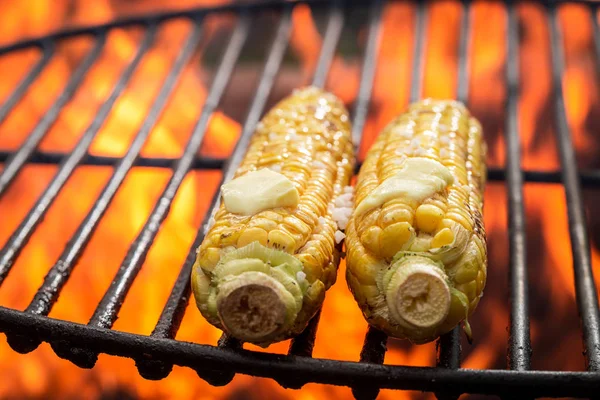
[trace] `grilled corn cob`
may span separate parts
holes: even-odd
[[[482,219],[482,196],[486,178],[485,149],[480,125],[459,102],[428,99],[411,105],[408,111],[385,127],[366,157],[359,174],[355,194],[355,207],[346,232],[347,261],[347,279],[349,286],[369,323],[393,337],[406,338],[417,343],[425,343],[449,331],[462,321],[467,335],[471,336],[467,319],[477,306],[486,281],[487,267],[486,239]]]
[[[231,184],[244,185],[243,180],[254,176],[251,186],[260,186],[261,180],[277,187],[266,194],[242,193],[239,203],[227,198],[226,191],[235,192],[237,187],[224,185],[222,189],[223,202],[214,216],[214,223],[200,247],[192,274],[192,284],[198,309],[210,323],[239,339],[264,346],[294,336],[302,331],[321,305],[326,291],[335,281],[339,259],[341,235],[333,216],[336,201],[347,192],[354,161],[348,114],[342,102],[336,97],[317,88],[311,87],[296,91],[269,111],[257,127],[245,156]],[[259,201],[262,208],[239,214],[248,204]],[[347,217],[351,211],[349,203]]]

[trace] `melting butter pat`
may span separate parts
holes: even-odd
[[[359,203],[355,210],[355,216],[360,215],[380,206],[392,199],[401,197],[407,199],[408,201],[421,202],[435,194],[442,191],[454,182],[453,176],[447,168],[437,161],[421,157],[412,157],[407,159],[403,162],[401,170],[391,177],[384,181]]]
[[[299,202],[299,193],[291,181],[283,175],[269,169],[263,169],[247,173],[223,185],[221,191],[225,207],[229,212],[244,215],[253,215],[261,211],[281,207],[296,207]]]

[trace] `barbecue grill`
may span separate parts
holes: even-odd
[[[561,167],[557,172],[525,171],[521,168],[518,114],[519,84],[518,19],[513,2],[507,2],[507,99],[505,111],[506,169],[490,169],[489,180],[506,182],[509,209],[510,287],[510,333],[507,370],[473,370],[460,368],[461,347],[458,328],[438,340],[437,368],[383,365],[387,336],[372,328],[367,332],[359,362],[311,358],[320,315],[316,315],[306,330],[291,343],[288,356],[244,350],[239,342],[224,335],[216,347],[174,340],[190,296],[190,274],[197,248],[204,236],[212,213],[208,211],[153,332],[148,336],[111,330],[112,326],[187,173],[193,169],[222,169],[224,181],[231,178],[247,147],[249,139],[265,108],[289,41],[292,8],[302,3],[323,9],[327,19],[323,43],[312,84],[323,87],[344,26],[344,7],[361,6],[368,10],[368,33],[358,93],[352,112],[353,140],[360,145],[369,107],[377,59],[383,1],[366,2],[307,0],[290,3],[276,1],[222,6],[135,17],[96,26],[65,31],[0,48],[0,56],[26,48],[41,48],[42,56],[0,108],[0,123],[5,119],[52,59],[56,43],[70,37],[93,36],[95,43],[62,92],[17,151],[1,152],[0,196],[4,195],[19,173],[30,163],[57,164],[58,170],[42,194],[0,252],[0,285],[5,280],[21,251],[75,169],[81,165],[113,166],[111,177],[24,312],[0,306],[0,327],[14,351],[28,353],[44,342],[50,343],[56,354],[83,368],[92,368],[101,353],[133,358],[141,375],[149,380],[166,378],[174,364],[189,367],[213,385],[226,385],[238,373],[272,378],[284,387],[298,388],[309,382],[350,386],[356,398],[375,398],[381,388],[435,392],[438,398],[455,398],[464,392],[514,397],[593,397],[600,385],[600,319],[582,198],[582,187],[600,187],[600,170],[579,172],[567,120],[561,80],[565,68],[561,33],[556,14],[562,1],[539,1],[545,8],[551,35],[553,75],[553,99]],[[577,301],[580,316],[587,372],[530,371],[531,354],[523,186],[525,182],[551,182],[565,186]],[[142,230],[131,244],[119,270],[87,325],[58,320],[47,316],[113,198],[133,166],[169,168],[172,174]],[[199,118],[182,156],[178,159],[141,157],[141,149],[162,113],[184,67],[200,41],[203,18],[213,14],[232,14],[236,19],[235,28],[224,51]],[[135,138],[123,157],[90,156],[87,150],[149,47],[160,25],[175,18],[189,18],[194,25]],[[39,152],[39,143],[98,58],[109,30],[138,25],[145,33],[135,56],[123,71],[111,93],[70,153]],[[228,84],[254,17],[268,10],[279,12],[279,21],[237,145],[229,160],[197,156],[212,113],[216,110]],[[416,4],[416,27],[410,96],[413,102],[420,97],[428,10],[426,1]],[[468,102],[470,19],[463,17],[460,30],[457,99]],[[597,5],[589,3],[597,54],[600,61],[600,32],[596,18]],[[462,2],[464,15],[469,15],[470,2]],[[218,193],[213,196],[211,210],[219,203]]]

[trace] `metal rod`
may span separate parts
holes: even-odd
[[[344,17],[340,0],[334,0],[333,4],[329,12],[327,26],[319,58],[313,79],[312,85],[322,88],[324,87],[335,53],[344,24]]]
[[[199,119],[186,146],[183,154],[173,169],[173,173],[141,231],[131,245],[114,279],[99,304],[90,320],[89,324],[98,327],[110,328],[116,319],[122,304],[134,280],[142,266],[158,232],[162,223],[168,214],[173,200],[179,188],[190,169],[192,162],[202,143],[213,112],[217,107],[229,83],[231,75],[236,64],[249,31],[250,21],[248,15],[242,15],[239,20],[220,63]]]
[[[469,93],[469,64],[470,26],[470,1],[466,0],[462,2],[463,8],[459,38],[458,59],[458,72],[457,95],[457,100],[467,104]],[[460,328],[457,326],[451,331],[441,336],[437,344],[438,351],[437,356],[436,365],[441,368],[452,369],[460,368],[461,349],[460,340]],[[457,393],[447,394],[436,393],[437,399],[457,398]]]
[[[585,219],[582,194],[578,178],[578,170],[575,151],[573,145],[567,119],[563,95],[562,80],[564,69],[564,61],[563,46],[556,7],[552,6],[547,9],[549,23],[551,28],[551,41],[553,72],[553,83],[558,144],[562,168],[562,178],[565,188],[575,280],[576,297],[581,320],[585,355],[588,371],[598,371],[600,367],[600,316],[598,306],[597,290],[594,279],[590,256],[590,247]]]
[[[561,172],[556,170],[542,171],[544,170],[523,170],[525,183],[561,183]],[[138,157],[132,166],[138,167],[161,168],[172,169],[173,165],[178,162],[178,158],[158,157]],[[32,156],[28,163],[30,164],[53,165],[60,164],[63,159],[69,156],[69,153],[53,152],[35,152]],[[195,170],[221,170],[227,160],[223,158],[215,158],[206,156],[202,156],[194,159],[191,168]],[[579,176],[580,182],[583,188],[596,188],[600,187],[600,170],[596,169],[589,170],[579,170]],[[108,166],[113,167],[119,162],[120,158],[107,156],[99,156],[87,154],[79,165]],[[506,180],[507,171],[502,168],[488,168],[488,182],[501,182]],[[0,163],[7,159],[13,153],[0,151]],[[356,166],[356,171],[358,171],[361,165],[360,161]]]
[[[21,100],[23,96],[48,63],[54,53],[54,47],[53,42],[45,41],[43,45],[41,46],[42,56],[21,81],[10,96],[7,99],[0,107],[0,124],[4,121],[6,117],[12,110],[17,103]]]
[[[264,109],[287,47],[291,28],[291,10],[287,7],[283,13],[257,88],[245,121],[240,138],[229,161],[224,168],[221,184],[232,177],[245,153],[250,139]],[[200,246],[208,228],[210,219],[220,203],[220,196],[218,190],[213,197],[210,207],[200,227],[197,235],[193,243],[155,328],[151,336],[158,338],[172,338],[176,333],[184,313],[190,293],[190,277],[196,257],[196,249]],[[231,373],[229,381],[234,377]]]
[[[212,346],[96,328],[0,307],[0,331],[13,334],[24,334],[48,342],[63,342],[76,347],[83,347],[108,354],[128,357],[136,359],[143,354],[150,354],[154,358],[170,363],[197,369],[209,366],[214,369],[232,371],[249,375],[279,379],[293,374],[303,381],[344,386],[350,384],[360,386],[426,391],[452,390],[462,393],[478,393],[510,396],[527,394],[537,397],[595,397],[600,386],[600,374],[587,372],[482,370],[462,369],[452,370],[428,367],[414,367],[370,364],[255,352],[246,350],[228,351]]]
[[[344,24],[344,17],[341,6],[341,1],[334,0],[328,14],[327,26],[315,73],[313,80],[313,86],[323,88],[330,69]],[[306,328],[302,333],[292,340],[287,354],[294,355],[311,356],[313,350],[320,317],[320,310],[311,320]],[[287,388],[299,388],[293,379],[278,383]]]
[[[379,365],[383,364],[385,358],[385,354],[387,350],[387,344],[388,336],[383,332],[373,327],[369,326],[364,341],[360,356],[360,362]],[[377,398],[381,388],[370,385],[368,386],[357,386],[352,388],[353,397],[358,400],[369,400]]]
[[[593,2],[595,3],[590,3],[590,17],[593,28],[594,41],[596,54],[596,64],[600,63],[600,30],[598,22],[597,13],[598,7],[597,3]]]
[[[80,86],[88,71],[95,62],[102,50],[106,39],[104,31],[97,38],[93,48],[74,72],[62,92],[52,105],[40,120],[21,146],[18,151],[12,154],[10,159],[4,164],[4,168],[0,174],[0,197],[5,193],[7,189],[33,153],[40,142],[54,123],[67,103]]]
[[[71,153],[59,152],[53,152],[35,151],[32,155],[27,164],[53,165],[60,164]],[[177,163],[178,158],[160,157],[138,157],[133,166],[140,167],[161,168],[172,169],[173,165]],[[198,156],[193,160],[192,169],[207,169],[211,170],[218,169],[222,169],[226,159],[204,156]],[[79,165],[108,166],[113,167],[117,165],[121,158],[119,157],[103,156],[86,154]],[[0,164],[8,159],[13,153],[5,151],[0,151]]]
[[[383,1],[376,1],[372,3],[369,15],[369,26],[367,44],[363,58],[363,63],[359,91],[354,112],[352,131],[352,136],[356,151],[360,149],[372,94],[373,87],[378,56],[379,46],[382,29]],[[379,345],[379,335],[372,333],[379,332],[369,328],[360,356],[361,362],[382,363],[385,355],[386,348]],[[376,398],[379,391],[378,388],[372,388],[366,389],[359,387],[353,387],[352,391],[355,398]],[[382,340],[386,341],[387,337]]]
[[[34,299],[28,311],[34,313],[45,315],[50,311],[62,288],[67,281],[80,256],[91,238],[101,219],[132,166],[154,125],[160,116],[172,92],[183,69],[193,53],[201,37],[201,30],[198,22],[174,63],[160,90],[158,95],[141,127],[124,157],[119,162],[115,168],[111,177],[103,189],[101,194],[66,246],[61,255],[49,272],[39,293]]]
[[[508,228],[509,244],[510,268],[509,276],[511,313],[510,333],[508,353],[508,367],[514,370],[530,370],[531,344],[530,335],[528,282],[526,238],[526,221],[524,204],[523,189],[524,176],[521,166],[521,153],[519,133],[518,100],[520,92],[519,77],[519,44],[518,13],[514,4],[509,2],[507,12],[507,59],[506,64],[507,98],[506,102],[507,115],[505,128],[506,142],[507,147],[506,158],[508,217],[509,224]]]
[[[156,29],[152,26],[147,32],[134,58],[127,67],[116,84],[111,94],[101,106],[93,121],[85,131],[71,152],[61,162],[58,170],[42,194],[15,231],[10,237],[0,255],[0,284],[4,281],[12,265],[38,225],[43,219],[61,190],[64,186],[88,151],[89,147],[107,118],[114,104],[127,85],[130,79],[146,51],[150,48]],[[46,299],[47,294],[37,293],[36,299]],[[50,275],[46,277],[46,282],[54,280]]]
[[[369,17],[369,27],[365,53],[363,59],[362,71],[354,113],[352,129],[352,139],[356,149],[360,149],[361,141],[362,143],[363,132],[369,109],[376,68],[376,61],[378,52],[381,33],[381,18],[383,7],[383,0],[376,0],[371,3],[371,7]]]
[[[457,96],[457,100],[466,104],[468,103],[469,98],[469,55],[471,38],[470,40],[470,0],[463,0],[462,3],[463,7],[459,37],[458,60],[458,75]]]
[[[414,45],[411,80],[410,102],[412,103],[417,101],[420,99],[422,91],[425,56],[424,48],[426,40],[426,29],[427,21],[426,2],[422,1],[417,3],[415,11],[415,28]]]

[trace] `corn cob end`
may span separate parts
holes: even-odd
[[[285,328],[288,311],[285,300],[287,292],[281,283],[263,273],[245,273],[240,275],[224,284],[217,297],[217,312],[224,329],[233,336],[241,340],[249,342],[266,342],[277,336]]]
[[[192,286],[199,309],[209,321],[237,339],[265,346],[285,335],[293,326],[298,315],[302,308],[304,295],[311,290],[311,286],[303,276],[301,262],[291,255],[280,250],[271,249],[255,241],[245,246],[225,253],[211,271],[204,269],[202,263],[196,263],[192,276]]]
[[[415,255],[408,255],[401,258],[392,265],[387,281],[389,282],[386,287],[385,293],[391,317],[397,324],[412,327],[427,329],[435,328],[445,320],[450,310],[451,296],[445,273],[438,263],[428,258]]]

